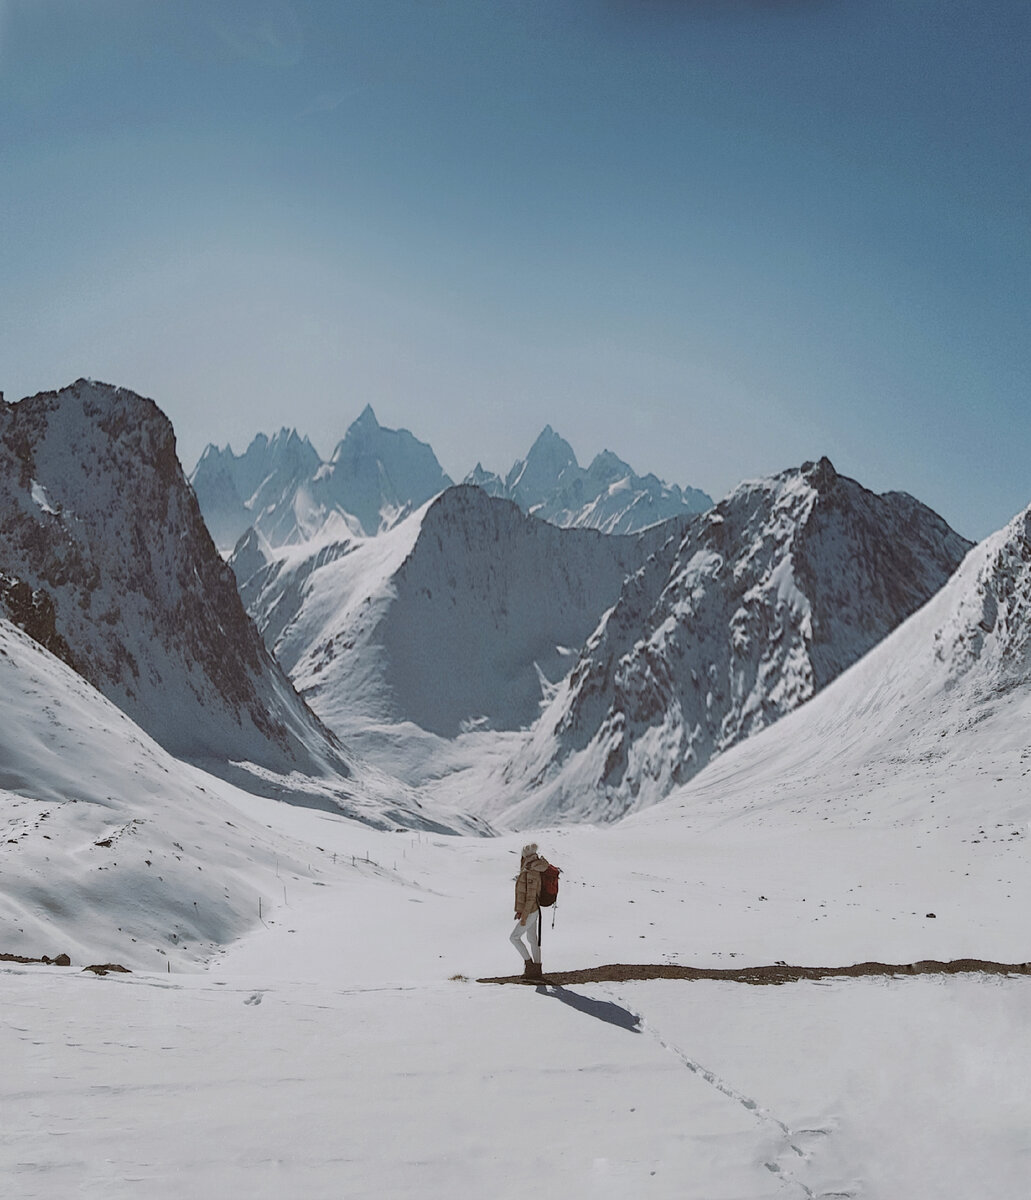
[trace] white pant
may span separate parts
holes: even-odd
[[[538,937],[538,921],[540,913],[539,909],[528,915],[525,926],[517,922],[510,936],[510,940],[516,948],[524,960],[541,961],[540,947]],[[524,934],[529,945],[529,949],[524,945],[521,939]]]

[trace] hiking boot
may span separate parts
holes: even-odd
[[[542,979],[542,963],[526,960],[524,968],[524,977],[530,979]]]

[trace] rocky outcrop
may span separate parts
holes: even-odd
[[[237,595],[234,577],[217,553],[178,462],[172,425],[152,401],[110,385],[81,380],[70,387],[0,406],[0,570],[4,610],[36,640],[59,655],[174,754],[195,759],[246,760],[277,771],[347,772],[339,748],[301,701],[265,649]]]
[[[565,815],[582,819],[613,818],[660,798],[698,772],[712,757],[797,708],[861,657],[942,587],[971,546],[938,516],[906,494],[877,495],[838,474],[827,458],[767,479],[744,484],[688,528],[677,546],[668,545],[627,582],[618,601],[596,630],[523,751],[510,762],[503,777],[522,819],[538,821]]]

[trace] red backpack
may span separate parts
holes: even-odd
[[[560,868],[550,864],[541,874],[541,886],[538,901],[539,907],[548,907],[555,904],[558,896]]]

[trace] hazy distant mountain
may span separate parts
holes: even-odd
[[[211,534],[223,554],[232,550],[240,536],[252,526],[272,548],[305,542],[328,531],[333,538],[351,534],[374,537],[451,485],[430,447],[405,430],[391,430],[380,426],[371,407],[367,405],[325,463],[308,440],[285,428],[272,438],[259,434],[242,455],[209,444],[190,478]],[[585,527],[609,533],[630,534],[668,519],[708,510],[713,500],[702,491],[664,483],[653,475],[639,476],[612,452],[599,453],[586,470],[580,467],[570,446],[547,425],[525,458],[516,463],[504,479],[477,466],[463,482],[482,488],[489,495],[514,501],[522,510],[560,527]]]
[[[319,456],[307,438],[301,440],[295,431],[284,428],[270,440],[264,433],[257,435],[242,456],[235,456],[229,446],[220,449],[210,444],[203,453],[190,479],[209,530],[219,549],[231,548],[248,527],[257,524],[268,539],[276,543],[281,537],[288,541],[301,530],[313,507],[308,486],[322,464]]]
[[[483,488],[488,494],[513,500],[522,510],[558,526],[592,528],[608,533],[629,534],[674,517],[707,511],[712,505],[712,499],[702,491],[664,483],[652,474],[638,477],[629,465],[607,450],[596,456],[588,468],[580,468],[571,446],[548,425],[540,434],[525,459],[519,460],[504,479],[478,464],[463,482]]]
[[[697,773],[712,757],[799,706],[855,662],[943,586],[971,545],[934,513],[902,492],[877,496],[842,476],[825,460],[739,487],[628,580],[616,605],[604,616],[523,749],[507,767],[503,778],[521,821],[612,818],[658,799]]]
[[[316,483],[316,494],[327,506],[358,518],[360,532],[371,535],[392,527],[399,519],[451,485],[429,445],[418,440],[407,430],[390,430],[379,425],[371,406],[366,407],[334,450],[330,463],[320,473]]]
[[[309,440],[286,428],[271,439],[260,433],[241,456],[229,448],[206,447],[190,479],[212,536],[221,551],[231,550],[244,532],[253,526],[272,547],[299,543],[315,536],[330,522],[338,529],[374,536],[451,484],[430,448],[406,430],[390,430],[379,425],[371,406],[367,406],[335,449],[329,462],[323,462]]]

